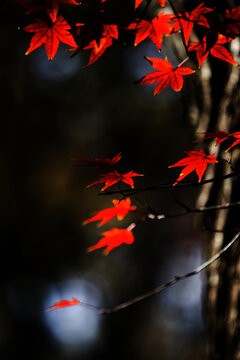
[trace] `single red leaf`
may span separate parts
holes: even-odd
[[[175,183],[172,185],[174,186],[180,181],[184,178],[190,173],[195,170],[198,176],[200,182],[205,171],[208,163],[216,163],[218,162],[214,156],[214,154],[208,155],[206,155],[202,148],[200,151],[185,151],[185,153],[189,156],[177,162],[176,164],[169,166],[169,168],[176,167],[180,167],[184,166],[184,167]]]
[[[130,211],[134,211],[136,208],[135,206],[131,206],[131,202],[130,198],[125,199],[127,200],[120,200],[122,201],[117,200],[113,200],[114,207],[109,208],[96,212],[96,214],[92,217],[84,221],[84,225],[94,221],[98,221],[101,220],[99,224],[99,226],[101,226],[105,224],[111,220],[113,218],[117,216],[118,220],[122,220]]]
[[[215,146],[219,145],[222,142],[228,138],[229,138],[229,134],[223,131],[218,131],[214,132],[204,132],[199,134],[201,134],[207,135],[201,139],[196,140],[195,142],[203,141],[204,140],[209,139],[216,138],[216,142]]]
[[[227,36],[234,37],[239,36],[240,26],[240,6],[238,6],[230,10],[228,9],[226,9],[224,21],[222,22],[221,27],[219,30],[219,32],[220,32]]]
[[[53,305],[46,308],[45,309],[46,313],[47,312],[53,311],[64,307],[75,306],[73,305],[78,305],[80,304],[80,300],[79,300],[75,298],[74,298],[70,300],[62,300],[58,302],[57,302]]]
[[[155,0],[161,7],[165,7],[166,0]],[[135,0],[135,8],[137,8],[143,1],[144,0]]]
[[[27,56],[31,52],[39,47],[43,44],[45,44],[45,47],[49,60],[53,59],[56,53],[59,46],[59,41],[60,41],[73,47],[77,46],[73,37],[69,32],[71,28],[69,24],[66,22],[62,16],[60,16],[53,22],[52,26],[49,27],[48,23],[42,20],[38,19],[33,24],[29,25],[24,28],[25,31],[35,33],[31,40],[30,46],[26,53]]]
[[[135,8],[136,8],[141,4],[143,0],[135,0]]]
[[[170,84],[174,91],[180,91],[183,85],[183,75],[188,75],[196,72],[190,68],[186,67],[178,67],[174,68],[170,62],[166,58],[165,60],[161,59],[151,58],[145,57],[157,71],[148,74],[137,82],[140,84],[151,84],[157,82],[159,82],[154,91],[154,95],[158,94]]]
[[[165,7],[166,3],[166,0],[155,0],[161,7]]]
[[[218,33],[216,37],[212,32],[209,32],[200,42],[190,43],[188,50],[189,52],[194,51],[196,51],[196,55],[199,63],[199,67],[201,66],[204,61],[205,61],[209,54],[209,53],[215,57],[219,58],[236,66],[238,66],[238,64],[233,58],[229,51],[223,46],[222,45],[232,40],[232,38],[227,38],[223,35],[219,34]]]
[[[158,48],[160,51],[162,43],[162,42],[164,35],[170,35],[172,32],[172,24],[171,26],[170,22],[172,19],[172,15],[168,14],[164,15],[161,11],[154,19],[150,20],[145,20],[143,19],[136,22],[130,24],[127,28],[128,29],[137,29],[136,35],[135,38],[135,43],[134,45],[136,46],[148,37],[149,37]]]
[[[113,39],[118,39],[118,26],[113,24],[113,25],[102,24],[103,28],[101,35],[98,41],[94,39],[94,40],[90,41],[87,45],[82,48],[85,49],[92,49],[90,56],[89,62],[88,62],[87,66],[91,65],[96,61],[98,60],[101,55],[105,52],[107,48],[111,46],[113,42]]]
[[[213,9],[205,7],[203,2],[200,5],[196,7],[193,11],[189,12],[180,13],[176,16],[171,19],[175,21],[175,22],[173,27],[175,31],[179,31],[177,30],[181,29],[183,34],[184,40],[186,45],[188,45],[190,35],[192,31],[194,24],[196,24],[210,28],[207,20],[204,15],[206,13],[213,11]]]
[[[236,138],[237,140],[226,150],[225,150],[226,152],[239,143],[240,143],[240,132],[237,132],[229,134],[225,132],[221,131],[217,131],[215,132],[208,132],[200,133],[207,135],[203,138],[198,140],[196,140],[196,142],[208,139],[215,138],[216,138],[216,142],[215,146],[219,145],[219,144],[227,139],[232,138]]]
[[[138,174],[131,171],[128,173],[122,175],[115,171],[106,174],[100,175],[101,177],[102,178],[93,183],[87,186],[87,188],[93,185],[105,182],[105,186],[100,190],[103,191],[107,188],[121,181],[128,184],[133,188],[134,188],[134,183],[132,177],[139,176],[143,176],[142,174]]]
[[[17,0],[18,3],[23,6],[27,9],[26,14],[28,14],[38,9],[39,8],[44,7],[46,11],[50,17],[53,22],[56,21],[57,15],[59,8],[60,3],[62,3],[74,5],[79,5],[79,2],[78,2],[74,0],[36,0],[32,1],[24,0]]]
[[[126,229],[122,229],[114,228],[110,230],[103,233],[104,237],[99,240],[98,243],[88,248],[87,251],[90,252],[103,247],[107,247],[106,248],[103,253],[104,255],[108,255],[114,248],[118,247],[124,243],[129,245],[133,243],[134,241],[134,237],[132,232]]]
[[[120,153],[111,159],[107,158],[94,159],[76,158],[71,158],[70,160],[79,162],[83,162],[86,164],[82,164],[82,166],[86,165],[90,165],[100,167],[113,166],[122,158],[121,153]]]
[[[240,142],[240,132],[236,132],[228,135],[230,136],[228,137],[233,137],[238,139],[226,150],[226,152],[228,151],[233,147],[239,144]]]

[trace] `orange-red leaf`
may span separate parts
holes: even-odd
[[[172,25],[169,23],[172,19],[172,15],[168,14],[164,15],[161,11],[154,19],[150,20],[146,20],[142,19],[137,22],[132,23],[126,28],[129,29],[137,29],[136,35],[135,38],[135,43],[134,45],[136,46],[148,37],[149,37],[158,48],[160,51],[161,47],[164,34],[165,35],[170,35],[172,31]]]
[[[151,58],[145,57],[152,65],[157,71],[148,74],[137,83],[144,84],[151,84],[157,82],[159,82],[154,91],[154,95],[158,94],[170,84],[174,91],[180,91],[183,85],[183,75],[188,75],[196,72],[190,68],[186,67],[178,67],[174,68],[170,62],[166,58],[165,60],[161,59]]]
[[[239,35],[240,27],[240,6],[236,7],[231,10],[226,9],[225,16],[225,18],[221,25],[222,25],[222,29],[220,29],[220,32],[231,37],[235,37]]]
[[[218,162],[214,156],[214,154],[208,155],[206,155],[202,148],[200,151],[185,151],[185,153],[189,156],[177,162],[176,164],[169,166],[169,168],[176,167],[180,167],[184,166],[184,167],[175,183],[172,185],[174,186],[180,181],[184,178],[190,173],[195,170],[198,176],[200,182],[205,171],[208,163],[216,163]]]
[[[201,134],[207,135],[201,139],[196,140],[195,142],[203,141],[204,140],[209,139],[216,138],[216,142],[215,146],[217,146],[218,145],[229,137],[229,134],[223,131],[218,131],[214,132],[204,132],[199,134]]]
[[[105,182],[105,186],[100,190],[103,191],[107,188],[121,181],[128,184],[133,188],[134,188],[134,183],[132,177],[139,176],[143,176],[142,174],[138,174],[131,171],[129,173],[123,174],[119,174],[119,173],[116,171],[101,175],[101,179],[100,179],[93,183],[87,186],[87,187],[104,182]]]
[[[113,218],[117,216],[118,220],[122,220],[129,212],[135,210],[136,208],[135,206],[131,206],[131,202],[130,198],[125,199],[127,200],[120,200],[122,201],[117,200],[113,200],[114,207],[109,208],[99,211],[92,217],[84,221],[84,225],[85,224],[95,221],[100,221],[99,226],[101,226],[110,221]]]
[[[101,36],[99,40],[95,40],[95,39],[89,42],[83,49],[92,49],[90,56],[89,62],[88,62],[87,66],[92,65],[95,61],[99,59],[100,56],[105,52],[107,48],[111,46],[113,42],[113,39],[118,39],[118,26],[113,24],[114,25],[111,25],[103,24],[103,30]]]
[[[228,135],[230,136],[228,137],[233,137],[238,139],[226,150],[226,152],[232,148],[233,147],[240,143],[240,132],[236,132]]]
[[[174,29],[176,31],[180,29],[182,30],[183,35],[186,46],[188,43],[191,32],[195,23],[209,28],[209,25],[207,20],[203,14],[213,11],[213,9],[205,7],[203,2],[200,5],[195,8],[192,12],[184,12],[183,14],[179,13],[176,17],[173,17],[173,20],[175,20]]]
[[[166,3],[166,0],[155,0],[161,7],[165,7]]]
[[[70,300],[62,300],[58,302],[57,302],[53,305],[46,308],[45,311],[48,312],[56,310],[61,308],[66,307],[77,305],[81,304],[80,303],[80,300],[79,300],[75,298],[74,298]]]
[[[204,61],[205,61],[209,54],[209,53],[213,56],[219,58],[236,66],[239,64],[235,61],[230,53],[222,44],[226,43],[232,40],[231,38],[227,38],[224,36],[220,34],[215,34],[211,32],[210,31],[208,35],[203,37],[203,38],[200,42],[190,43],[189,48],[188,46],[188,51],[196,51],[196,55],[199,63],[199,67],[201,66]]]
[[[92,246],[87,249],[88,252],[90,252],[103,247],[107,247],[106,248],[103,253],[104,255],[108,255],[110,251],[111,251],[115,248],[118,247],[124,243],[129,245],[133,243],[134,241],[134,237],[131,231],[124,229],[123,229],[114,228],[110,230],[103,233],[104,237],[99,240],[97,244]]]
[[[196,140],[196,142],[208,139],[215,138],[216,138],[216,142],[215,146],[219,145],[219,144],[227,139],[234,138],[238,139],[237,140],[233,142],[233,143],[226,151],[226,152],[232,148],[233,147],[240,143],[240,132],[237,132],[229,134],[225,132],[221,131],[217,131],[215,132],[208,132],[200,133],[207,135],[203,138],[198,140]]]
[[[100,167],[114,166],[122,157],[120,152],[119,154],[112,158],[113,159],[106,158],[94,159],[76,158],[71,158],[70,160],[79,162],[83,162],[86,163],[81,165],[90,165]]]
[[[166,0],[155,0],[161,7],[165,7]],[[143,1],[144,0],[135,0],[135,8],[137,8]]]
[[[28,14],[37,9],[43,6],[53,22],[56,20],[58,11],[60,3],[62,3],[74,5],[79,5],[79,2],[78,2],[74,0],[31,0],[33,1],[25,0],[17,0],[18,3],[23,6],[27,9],[26,14]]]
[[[73,37],[69,32],[71,28],[69,24],[66,22],[62,16],[60,16],[53,22],[52,26],[49,27],[48,23],[42,20],[38,19],[32,24],[24,28],[25,31],[35,33],[31,40],[30,46],[25,55],[27,55],[34,50],[44,44],[49,60],[53,59],[56,53],[59,46],[59,41],[60,41],[73,47],[77,46]]]

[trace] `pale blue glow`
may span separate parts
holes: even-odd
[[[71,58],[72,53],[74,52],[66,50],[69,48],[64,45],[60,44],[57,52],[53,60],[49,61],[45,50],[44,46],[43,46],[27,56],[30,58],[30,69],[34,74],[37,78],[45,80],[48,79],[55,82],[62,82],[70,78],[75,75],[77,71],[81,69],[81,60],[79,54]]]
[[[166,327],[171,328],[179,328],[180,325],[183,332],[184,331],[195,328],[200,330],[202,326],[201,305],[202,279],[200,274],[187,278],[184,280],[180,281],[159,295],[158,300],[160,305],[159,312],[159,317],[156,317],[157,321],[165,324]],[[201,256],[200,249],[194,249],[192,254],[188,256],[184,254],[178,254],[170,256],[168,262],[166,263],[164,272],[169,274],[166,282],[173,278],[176,275],[186,274],[196,268],[201,262]]]
[[[92,342],[96,340],[98,336],[101,316],[96,310],[88,309],[80,305],[63,308],[49,312],[44,312],[44,322],[54,339],[61,345],[66,347],[81,348],[81,351]],[[86,280],[74,279],[68,279],[70,280],[63,281],[50,287],[44,301],[44,308],[48,307],[61,300],[69,300],[73,298],[76,298],[86,303],[90,303],[97,306],[101,301],[100,294],[96,287]]]

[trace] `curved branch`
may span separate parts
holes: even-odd
[[[222,248],[219,252],[209,259],[192,271],[188,273],[181,275],[177,275],[173,277],[173,279],[166,283],[143,294],[133,298],[118,305],[112,308],[101,308],[94,305],[80,302],[80,305],[97,311],[102,314],[111,314],[119,311],[130,306],[146,299],[152,296],[161,292],[178,282],[187,278],[198,274],[204,270],[223,255],[238,239],[240,235],[239,231],[226,246]]]

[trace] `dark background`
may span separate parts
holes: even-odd
[[[92,310],[76,307],[46,313],[42,310],[60,300],[75,297],[98,306],[111,307],[164,283],[174,276],[190,271],[201,263],[201,241],[204,236],[196,214],[180,218],[142,223],[134,229],[135,243],[130,246],[123,245],[105,257],[98,251],[88,254],[85,249],[98,241],[102,232],[115,226],[126,227],[135,219],[131,214],[120,223],[114,220],[100,229],[93,223],[83,227],[82,222],[94,212],[111,206],[113,197],[99,196],[100,185],[86,189],[87,185],[97,180],[102,170],[88,167],[73,167],[70,157],[97,158],[112,157],[121,152],[123,156],[118,169],[124,173],[132,170],[145,175],[135,179],[135,185],[141,187],[175,181],[180,170],[167,168],[184,156],[183,151],[194,149],[195,125],[189,120],[187,104],[192,81],[186,78],[182,92],[174,93],[171,88],[154,97],[153,86],[138,86],[133,83],[153,69],[143,57],[167,57],[177,63],[167,39],[160,55],[154,45],[147,41],[134,48],[132,44],[133,37],[113,45],[92,67],[84,68],[89,56],[84,53],[70,59],[65,46],[61,45],[54,61],[48,62],[44,46],[25,57],[31,35],[19,29],[26,18],[20,16],[19,10],[11,5],[1,15],[1,135],[2,139],[0,156],[1,172],[2,233],[1,250],[0,346],[2,359],[46,359],[57,360],[80,359],[176,359],[181,360],[204,359],[206,346],[204,326],[201,311],[202,276],[197,276],[179,283],[161,294],[112,315],[102,316]],[[197,195],[197,189],[179,190],[173,188],[167,191],[146,192],[133,197],[132,201],[141,209],[148,205],[159,213],[182,211],[173,198],[179,199],[192,206]]]

